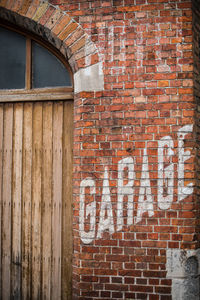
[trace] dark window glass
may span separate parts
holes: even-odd
[[[0,89],[20,89],[25,88],[25,80],[26,58],[26,38],[23,36],[15,32],[13,32],[4,28],[0,27]]]
[[[38,44],[34,42],[32,42],[32,63],[33,61],[32,70],[33,74],[32,75],[32,87],[35,88],[53,87],[64,86],[71,86],[71,80],[70,75],[67,69],[66,68],[57,57],[50,53],[49,51]]]

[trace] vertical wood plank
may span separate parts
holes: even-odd
[[[0,299],[2,299],[1,290],[2,292],[2,284],[1,286],[2,278],[2,267],[1,263],[2,259],[1,257],[2,241],[3,238],[2,233],[2,227],[1,229],[2,221],[2,181],[3,169],[2,171],[3,165],[3,106],[1,103],[0,108]]]
[[[12,261],[11,292],[11,297],[16,300],[21,299],[21,268],[22,264],[21,257],[21,194],[22,162],[22,136],[23,114],[23,103],[14,104],[14,109],[13,132],[13,158],[12,181]]]
[[[43,299],[51,299],[51,223],[52,189],[52,109],[53,105],[51,101],[43,104],[43,160],[42,183],[43,194],[42,207],[42,293]]]
[[[41,299],[41,207],[42,191],[41,187],[42,165],[42,104],[38,102],[34,104],[33,109],[33,152],[32,175],[32,299]]]
[[[23,131],[23,161],[22,184],[22,299],[26,300],[31,299],[31,288],[30,290],[31,284],[31,203],[32,171],[32,103],[24,103],[24,108]]]
[[[61,299],[61,242],[62,222],[61,217],[62,219],[62,145],[63,123],[63,102],[54,102],[53,123],[53,184],[52,203],[53,207],[52,214],[52,266],[52,300],[57,300]]]
[[[13,127],[13,104],[5,104],[4,115],[4,141],[3,164],[3,185],[2,198],[3,202],[2,209],[2,214],[3,218],[2,223],[2,233],[3,237],[2,254],[2,299],[6,300],[10,299],[11,293],[10,287],[11,287],[11,238],[11,202],[12,196],[11,192],[12,182],[12,141],[13,133],[12,135]]]
[[[72,232],[72,182],[73,160],[73,101],[64,102],[63,132],[63,194],[62,223],[62,299],[71,300],[72,294],[71,288],[72,280],[72,249],[73,245]]]

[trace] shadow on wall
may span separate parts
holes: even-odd
[[[191,300],[196,299],[194,300],[199,299],[199,291],[200,277],[198,273],[199,265],[198,260],[196,256],[191,256],[185,261],[184,268],[186,278],[184,281],[184,293],[183,298],[184,300],[189,299]]]

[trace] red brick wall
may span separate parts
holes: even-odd
[[[59,8],[73,18],[83,32],[77,36],[77,40],[71,40],[70,49],[67,53],[69,59],[75,50],[77,60],[74,60],[74,72],[81,68],[86,67],[99,61],[103,63],[104,83],[104,91],[84,91],[75,95],[74,138],[74,215],[73,224],[74,232],[73,299],[172,299],[171,281],[167,276],[167,258],[166,254],[168,249],[194,249],[198,247],[198,197],[199,191],[195,186],[199,179],[199,151],[196,156],[196,132],[199,136],[199,123],[194,121],[199,119],[199,107],[196,111],[199,92],[198,71],[193,72],[194,62],[199,54],[199,23],[193,22],[194,38],[194,52],[192,32],[192,1],[138,0],[89,1],[83,0],[53,0],[48,2],[53,5],[48,13],[48,18],[43,17],[38,22],[45,26],[47,20],[53,18],[54,10]],[[199,20],[196,2],[194,1],[193,17]],[[99,55],[86,55],[95,46]]]
[[[194,164],[195,146],[193,133],[183,135],[183,148],[190,153],[184,164],[184,174],[180,175],[178,163],[181,159],[180,140],[178,140],[178,132],[183,127],[194,123],[195,104],[193,94],[192,14],[191,1],[147,1],[116,1],[75,1],[71,6],[67,0],[61,7],[76,19],[91,37],[99,50],[104,64],[105,90],[97,93],[85,93],[77,96],[75,101],[76,113],[75,119],[74,184],[75,201],[74,218],[76,230],[74,234],[76,265],[74,272],[80,282],[76,287],[81,299],[171,299],[171,280],[166,278],[166,250],[170,248],[186,249],[196,247],[196,228],[195,197],[191,189],[188,196],[178,197],[182,190],[177,188],[194,182]],[[131,177],[125,167],[123,185],[130,184],[133,189],[133,215],[132,222],[127,220],[131,205],[127,203],[129,198],[125,196],[123,200],[123,227],[118,231],[117,227],[119,194],[119,179],[118,162],[126,157],[130,157],[134,162],[134,183],[131,182]],[[87,245],[80,241],[79,218],[81,181],[88,177],[92,179],[95,185],[95,194],[91,196],[91,191],[88,187],[85,191],[85,210],[91,202],[96,204],[94,225],[91,216],[83,217],[86,234],[93,226],[91,242]],[[159,167],[166,168],[171,165],[173,170],[168,179],[161,178],[163,201],[167,201],[165,197],[169,196],[169,203],[160,210],[158,191]],[[165,153],[163,165],[159,166],[159,142],[165,135],[172,138],[172,158]],[[107,193],[110,193],[104,218],[115,223],[98,238],[100,214]],[[154,202],[148,208],[142,203],[143,213],[139,214],[139,201],[145,200]],[[104,172],[107,167],[109,181],[105,180]],[[108,218],[111,202],[112,208],[112,216]],[[151,194],[143,198],[142,193]],[[149,189],[142,188],[150,183]],[[173,180],[167,183],[171,175]],[[143,161],[146,154],[148,159]],[[164,170],[164,177],[168,176]],[[154,208],[149,212],[145,211]]]

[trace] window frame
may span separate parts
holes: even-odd
[[[72,100],[74,97],[73,89],[74,91],[73,75],[65,57],[54,47],[49,43],[45,41],[40,37],[36,36],[36,35],[25,30],[20,29],[17,25],[15,27],[8,22],[4,21],[4,20],[0,19],[0,26],[12,31],[16,32],[26,37],[26,62],[25,85],[25,89],[0,89],[0,103],[11,102],[41,101],[60,100]],[[56,87],[34,88],[31,87],[32,73],[31,65],[32,63],[31,42],[32,40],[36,42],[54,55],[61,61],[68,71],[71,78],[72,85],[64,87]]]

